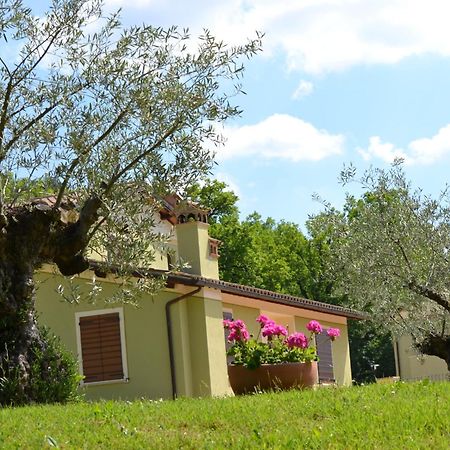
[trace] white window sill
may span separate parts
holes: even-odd
[[[123,378],[125,379],[109,380],[94,382],[85,382],[81,381],[80,384],[81,387],[85,387],[101,385],[116,384],[122,384],[127,383],[129,382],[129,378]]]

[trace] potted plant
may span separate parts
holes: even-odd
[[[245,324],[242,320],[224,320],[224,327],[229,331],[227,339],[232,345],[228,351],[228,355],[232,355],[235,359],[228,367],[228,373],[231,386],[235,394],[243,394],[257,390],[302,388],[314,386],[318,381],[317,363],[318,359],[314,335],[322,333],[323,328],[318,321],[312,320],[307,324],[307,328],[310,333],[309,337],[302,333],[298,332],[288,335],[287,329],[261,314],[256,320],[260,325],[259,335],[255,338],[250,335]],[[329,328],[326,333],[333,342],[340,334],[340,330],[336,328]],[[266,338],[265,342],[260,341],[260,336]]]

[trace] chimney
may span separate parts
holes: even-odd
[[[207,211],[201,210],[189,204],[189,207],[177,212],[177,220],[176,231],[178,251],[178,255],[184,263],[188,263],[190,267],[182,270],[186,272],[204,277],[214,279],[219,279],[218,260],[218,249],[219,241],[209,237],[208,231],[209,225],[207,221]]]

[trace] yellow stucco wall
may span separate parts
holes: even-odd
[[[398,345],[394,345],[398,368],[398,375],[404,380],[411,380],[428,378],[433,379],[444,379],[450,376],[450,373],[447,368],[445,361],[435,356],[421,355],[412,347],[412,337],[405,335],[397,339]]]
[[[217,396],[228,395],[232,394],[228,381],[225,344],[222,321],[223,321],[222,313],[223,309],[220,294],[206,290],[204,301],[198,303],[192,299],[188,299],[188,311],[190,336],[193,388],[193,392],[194,396],[201,396],[210,395]]]
[[[244,321],[250,334],[256,338],[259,334],[260,326],[256,321],[257,318],[260,314],[260,310],[257,308],[246,307],[237,305],[230,303],[223,303],[224,309],[232,311],[233,317],[234,320],[239,319]]]
[[[39,316],[39,322],[50,327],[52,331],[60,337],[68,349],[76,355],[77,349],[75,313],[121,307],[123,308],[125,338],[129,381],[85,386],[83,389],[88,399],[105,398],[112,398],[131,399],[143,396],[151,398],[171,398],[170,367],[169,363],[167,335],[165,317],[165,303],[178,294],[167,292],[161,292],[155,299],[148,296],[141,299],[139,308],[127,305],[114,304],[110,306],[106,305],[103,301],[99,301],[94,305],[83,303],[76,305],[69,304],[61,299],[56,293],[56,289],[59,284],[64,284],[65,280],[61,277],[48,274],[39,274],[35,276],[39,283],[36,306]],[[102,282],[103,296],[106,298],[114,293],[115,285],[111,283]],[[80,280],[81,291],[87,292],[86,280]]]
[[[77,355],[77,343],[75,314],[79,312],[98,311],[105,314],[112,308],[123,308],[126,358],[129,380],[99,384],[87,384],[82,388],[88,399],[111,398],[132,399],[141,397],[158,398],[172,398],[172,391],[168,338],[166,323],[165,308],[167,302],[182,295],[194,291],[192,287],[178,286],[176,290],[162,291],[155,297],[146,296],[140,300],[138,308],[129,305],[107,304],[101,299],[94,305],[83,303],[73,305],[63,301],[56,292],[58,285],[67,283],[63,277],[47,273],[36,274],[38,286],[36,307],[39,315],[39,322],[50,327],[55,334],[59,335],[68,349]],[[222,305],[220,292],[212,290],[202,290],[193,297],[188,297],[171,307],[177,391],[178,396],[214,396],[231,394],[227,375],[225,346],[222,323]],[[102,299],[110,297],[116,288],[114,283],[99,281],[103,288]],[[77,279],[81,292],[87,293],[89,288],[87,279]]]

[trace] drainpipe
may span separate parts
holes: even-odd
[[[177,390],[175,370],[174,351],[173,345],[172,324],[171,316],[170,311],[171,306],[178,302],[199,292],[203,288],[199,287],[192,291],[175,298],[166,303],[165,309],[166,313],[166,318],[168,337],[169,354],[170,364],[171,379],[172,389],[172,396],[175,401],[177,394]]]

